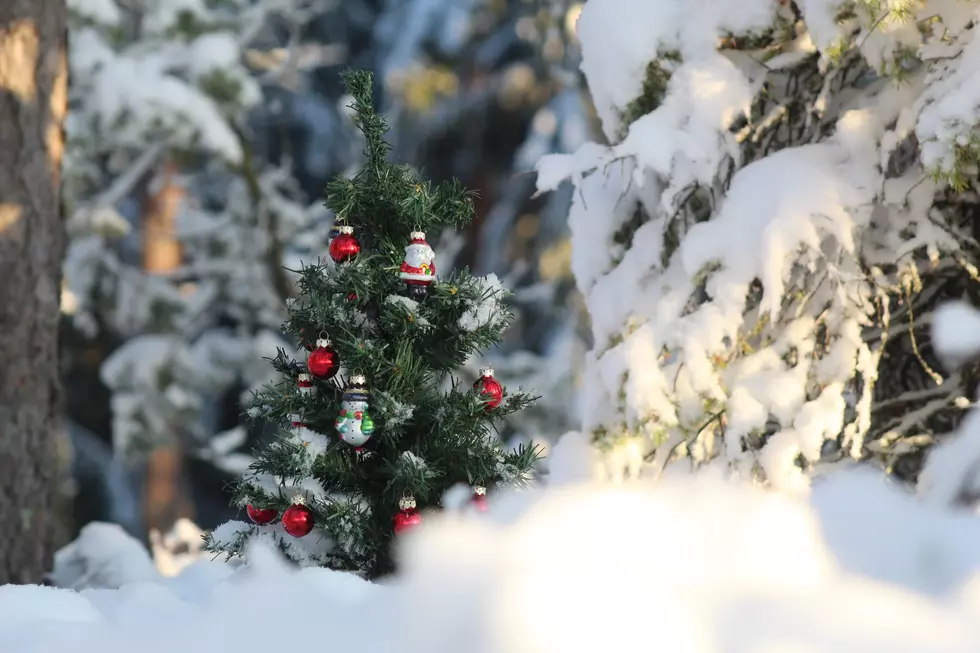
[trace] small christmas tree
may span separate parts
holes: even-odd
[[[473,210],[472,195],[455,182],[433,185],[422,180],[415,169],[387,162],[386,121],[373,110],[371,73],[344,72],[355,122],[367,141],[365,166],[352,178],[340,177],[328,185],[328,206],[336,215],[337,225],[327,260],[303,269],[298,299],[291,305],[285,329],[308,350],[307,360],[297,361],[283,352],[273,361],[283,380],[258,393],[250,415],[286,424],[281,437],[264,449],[236,489],[235,503],[246,508],[252,523],[230,522],[209,535],[208,549],[238,556],[252,537],[272,539],[287,557],[303,565],[320,565],[376,577],[392,572],[391,544],[395,535],[419,523],[425,510],[440,507],[444,492],[463,483],[471,488],[474,509],[482,509],[487,488],[526,483],[539,453],[532,447],[505,452],[493,426],[502,418],[533,403],[529,394],[505,392],[489,368],[472,388],[452,376],[472,356],[498,342],[512,318],[503,303],[505,292],[493,275],[484,278],[439,270],[424,233],[469,224]]]

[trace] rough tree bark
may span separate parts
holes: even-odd
[[[61,470],[56,444],[61,436],[58,330],[61,271],[66,239],[60,199],[60,169],[64,143],[62,127],[67,108],[66,0],[0,0],[0,525],[0,583],[40,583],[50,566],[56,540]]]

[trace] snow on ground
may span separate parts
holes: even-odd
[[[555,653],[663,650],[678,653],[904,651],[955,652],[980,649],[980,519],[920,502],[873,472],[850,472],[821,479],[806,502],[706,475],[668,480],[656,485],[592,485],[580,480],[587,472],[580,441],[572,438],[569,452],[559,443],[555,457],[569,459],[570,473],[555,475],[563,482],[548,489],[499,496],[488,514],[457,513],[429,519],[420,532],[403,540],[404,573],[380,585],[324,569],[289,570],[272,551],[252,550],[251,566],[236,568],[219,562],[199,561],[174,578],[147,578],[145,564],[136,565],[138,576],[122,588],[74,591],[42,587],[0,586],[0,650],[19,653],[186,653],[353,650],[375,653]]]

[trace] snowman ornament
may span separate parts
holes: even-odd
[[[410,234],[411,241],[405,249],[405,255],[399,271],[400,278],[406,282],[406,290],[409,298],[419,301],[427,296],[430,284],[436,279],[435,253],[425,239],[425,232],[417,231]]]
[[[369,392],[366,385],[366,378],[362,375],[354,375],[342,396],[340,411],[335,421],[335,427],[343,441],[358,448],[362,447],[369,439],[374,431],[374,423],[369,414]]]

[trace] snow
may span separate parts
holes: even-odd
[[[205,148],[223,156],[231,162],[240,162],[242,155],[240,144],[215,103],[194,87],[174,76],[165,73],[168,60],[153,58],[120,57],[102,62],[100,67],[85,71],[86,81],[90,85],[92,109],[105,123],[118,125],[115,136],[134,145],[145,138],[144,131],[159,122],[181,142],[190,143],[199,137]],[[90,46],[98,36],[84,31],[73,38],[71,45],[73,58],[82,49]]]
[[[773,318],[778,317],[787,279],[795,262],[794,254],[802,247],[817,253],[826,237],[834,238],[846,252],[854,252],[854,211],[863,207],[868,216],[873,193],[868,173],[846,177],[839,174],[839,167],[847,163],[846,153],[827,144],[783,150],[747,166],[736,174],[722,207],[714,220],[693,226],[680,249],[686,271],[692,276],[713,261],[722,261],[734,284],[747,284],[754,278],[760,279],[765,289],[761,308]]]
[[[959,364],[980,355],[980,312],[965,302],[957,301],[939,305],[933,313],[932,330],[936,354],[954,368]]]
[[[399,542],[402,573],[379,584],[327,569],[286,567],[273,551],[253,547],[247,567],[234,568],[219,562],[200,562],[173,578],[134,576],[119,589],[64,589],[6,586],[0,588],[0,637],[5,649],[22,653],[110,653],[231,650],[257,653],[287,645],[291,649],[339,648],[398,653],[625,651],[648,649],[652,645],[692,653],[806,650],[813,652],[865,651],[959,653],[975,650],[980,614],[980,554],[972,544],[980,535],[980,522],[970,514],[920,502],[873,472],[863,471],[824,477],[809,500],[796,499],[725,480],[714,474],[677,478],[654,485],[635,482],[616,486],[571,480],[551,488],[494,495],[489,513],[458,512],[427,516],[421,529]],[[568,460],[572,468],[588,461]],[[120,580],[128,567],[120,562]]]
[[[589,0],[582,9],[577,25],[583,59],[581,66],[607,138],[614,141],[621,126],[621,113],[631,101],[640,95],[648,63],[669,51],[678,51],[685,61],[695,61],[704,56],[714,56],[718,39],[726,33],[743,34],[769,26],[774,15],[777,0],[662,0],[654,2],[646,0]]]
[[[919,109],[916,133],[922,145],[922,161],[927,168],[949,172],[953,170],[957,150],[975,138],[973,132],[978,122],[977,114],[980,109],[980,39],[971,38],[962,49],[962,54],[941,66],[933,74],[936,82],[925,91],[916,104]],[[975,9],[974,17],[980,17],[980,9]]]
[[[798,5],[805,18],[810,38],[820,51],[826,50],[832,47],[842,36],[841,29],[836,19],[837,12],[844,3],[840,0],[800,0]]]
[[[67,5],[69,9],[85,17],[100,23],[108,25],[116,25],[122,20],[122,14],[115,0],[68,0]]]
[[[155,579],[157,574],[150,556],[140,543],[128,536],[120,526],[114,524],[92,523],[83,527],[77,539],[56,552],[53,569],[49,579],[59,587],[73,589],[94,588],[117,589],[126,583],[145,582]]]
[[[831,440],[852,459],[879,457],[883,432],[896,428],[889,441],[922,435],[922,416],[960,400],[962,378],[896,426],[873,418],[880,401],[873,381],[894,362],[881,360],[892,312],[910,323],[904,303],[939,276],[932,272],[955,267],[974,275],[964,248],[972,240],[961,213],[937,202],[951,181],[965,186],[973,176],[980,103],[973,80],[980,65],[980,44],[968,27],[978,5],[944,0],[919,4],[900,1],[857,5],[853,17],[838,20],[839,11],[853,6],[834,0],[807,0],[796,3],[805,19],[797,22],[788,3],[763,1],[587,0],[578,19],[583,70],[608,143],[585,143],[570,154],[545,156],[537,165],[537,192],[555,191],[567,179],[573,187],[569,214],[572,272],[588,309],[594,346],[584,359],[581,431],[594,440],[609,478],[663,474],[718,464],[737,477],[757,479],[784,491],[805,494]],[[633,115],[633,102],[643,90],[648,70],[656,71],[662,97],[647,98],[645,115]],[[916,327],[923,327],[932,315],[914,315]],[[901,72],[900,84],[884,77]],[[763,36],[757,47],[746,36]]]
[[[502,284],[495,274],[490,274],[483,277],[475,277],[474,280],[480,299],[458,318],[458,325],[462,330],[473,331],[483,327],[493,325],[504,318],[506,314],[501,304],[505,290]]]

